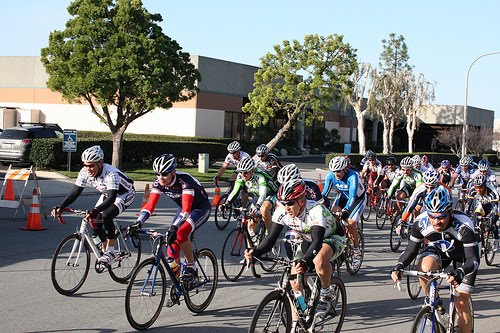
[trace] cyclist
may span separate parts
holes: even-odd
[[[395,157],[391,156],[388,156],[385,161],[385,165],[382,170],[383,177],[380,183],[380,187],[382,190],[385,189],[389,188],[393,180],[396,176],[399,169],[397,166],[397,162]]]
[[[449,161],[447,160],[443,160],[440,165],[440,166],[437,171],[440,175],[440,182],[441,182],[447,185],[450,183],[452,175],[454,171]]]
[[[423,165],[422,160],[419,155],[414,155],[412,158],[413,164],[413,168],[421,172],[422,174],[428,170],[428,168],[427,167]]]
[[[333,272],[330,261],[334,260],[344,252],[345,240],[343,228],[330,211],[320,203],[306,199],[306,192],[305,183],[300,179],[293,179],[281,185],[277,194],[279,201],[272,218],[271,228],[267,237],[254,249],[245,250],[245,259],[251,260],[253,256],[258,257],[271,250],[284,227],[290,228],[300,235],[304,241],[293,259],[297,260],[292,269],[290,280],[293,290],[303,292],[302,287],[295,277],[298,274],[302,274],[315,268],[321,282],[320,301],[316,310],[316,316],[322,316],[330,310],[330,302],[334,296],[334,292],[330,287],[330,278]]]
[[[407,156],[408,157],[403,158],[400,163],[401,169],[395,177],[386,195],[390,198],[394,194],[397,200],[397,211],[401,211],[402,205],[399,201],[405,200],[407,198],[413,193],[414,189],[422,183],[422,174],[418,171],[413,168],[413,161],[411,157]]]
[[[478,167],[476,171],[472,174],[471,179],[471,180],[475,178],[480,174],[486,175],[485,176],[487,181],[491,186],[496,188],[497,186],[497,182],[495,173],[490,169],[490,162],[487,160],[480,160],[478,163]],[[469,183],[469,187],[473,186],[472,185],[470,181]]]
[[[80,195],[87,184],[89,184],[98,190],[101,194],[93,209],[86,216],[90,221],[90,225],[95,233],[100,239],[102,243],[102,250],[103,254],[97,261],[104,263],[109,263],[114,260],[116,256],[114,246],[116,236],[116,232],[114,224],[114,218],[120,214],[131,205],[135,197],[135,190],[133,185],[133,181],[120,170],[104,162],[104,152],[98,144],[85,150],[82,154],[81,159],[84,166],[79,173],[72,189],[60,205],[55,207],[51,212],[52,216],[61,214],[62,210],[74,202]],[[102,220],[103,224],[98,222]]]
[[[362,158],[360,162],[359,169],[362,170],[366,162],[371,159],[376,159],[376,155],[373,151],[369,150],[365,152],[365,154],[363,158]],[[375,161],[380,162],[378,159]],[[349,161],[350,163],[350,160]]]
[[[239,162],[237,167],[238,175],[233,189],[229,195],[225,204],[223,205],[229,205],[238,194],[241,189],[245,189],[248,193],[252,193],[257,197],[252,205],[252,215],[258,214],[260,212],[265,224],[266,230],[269,230],[269,226],[271,221],[271,213],[276,201],[275,195],[277,191],[278,186],[272,178],[266,173],[256,169],[254,160],[250,157],[246,157]],[[252,221],[249,224],[249,230],[251,234],[254,233],[257,228],[257,224]]]
[[[244,158],[251,156],[247,153],[241,150],[241,144],[237,141],[232,141],[227,147],[228,153],[222,165],[216,174],[213,179],[215,186],[218,186],[220,178],[224,173],[228,167],[232,166],[236,168],[238,163]],[[234,172],[229,178],[229,182],[234,182],[237,176],[237,172]]]
[[[429,161],[428,163],[428,157],[425,155],[423,155],[421,161],[422,161],[422,165],[426,167],[428,171],[429,170],[435,170],[433,166]]]
[[[422,243],[426,245],[420,256],[418,269],[425,272],[443,269],[453,261],[461,261],[464,263],[451,273],[446,281],[460,293],[455,299],[455,304],[458,314],[458,327],[460,332],[472,332],[472,319],[468,301],[474,285],[479,263],[479,251],[472,221],[464,214],[460,212],[454,212],[452,208],[453,201],[449,190],[443,186],[439,186],[428,194],[425,200],[426,211],[417,217],[413,226],[407,247],[399,258],[398,262],[392,271],[391,276],[394,282],[399,282],[402,268],[409,265],[418,254]],[[427,286],[423,285],[425,290]]]
[[[269,148],[264,144],[260,144],[256,149],[256,154],[253,158],[256,163],[257,168],[270,174],[274,180],[275,179],[279,170],[283,167],[277,156],[274,154],[269,152]]]
[[[171,245],[167,247],[167,253],[168,257],[174,260],[179,264],[181,248],[187,261],[187,265],[183,273],[182,278],[187,281],[191,281],[196,278],[197,274],[190,235],[207,221],[210,215],[211,207],[207,194],[204,188],[197,179],[187,173],[176,170],[177,164],[176,157],[172,154],[167,153],[159,156],[153,161],[153,169],[156,175],[148,201],[141,210],[137,222],[131,226],[141,228],[143,223],[152,215],[162,193],[166,194],[170,198],[176,203],[178,207],[170,227],[167,234],[167,242]]]
[[[290,164],[285,166],[278,171],[277,177],[277,181],[281,184],[283,184],[288,181],[294,179],[301,179],[304,181],[306,188],[306,199],[316,201],[323,204],[328,208],[327,199],[322,197],[321,191],[318,185],[315,181],[308,179],[303,179],[300,172],[299,168],[294,164]]]
[[[377,158],[375,152],[369,151],[365,154],[366,160],[363,166],[362,170],[360,174],[360,178],[364,180],[367,176],[367,182],[369,189],[371,186],[371,189],[375,195],[379,196],[378,191],[378,187],[380,183],[383,178],[383,174],[382,170],[383,170],[382,164]]]
[[[458,179],[462,189],[466,189],[471,176],[475,172],[474,168],[472,164],[473,160],[471,156],[466,156],[461,158],[459,162],[459,166],[455,169],[452,175],[450,183],[450,188],[454,188],[453,187],[457,179]]]
[[[497,224],[500,213],[498,209],[499,199],[499,195],[496,189],[492,187],[488,184],[485,176],[481,174],[472,180],[474,187],[467,196],[467,200],[465,212],[470,217],[473,209],[474,210],[473,214],[477,216],[491,216],[491,226],[494,234],[495,242],[494,250],[497,250],[499,240]]]
[[[342,156],[338,156],[331,159],[329,163],[329,167],[330,171],[325,179],[325,185],[322,194],[325,198],[334,187],[338,190],[340,194],[332,204],[332,210],[335,211],[341,210],[341,219],[348,221],[348,236],[352,239],[354,246],[354,265],[360,264],[359,257],[361,254],[359,247],[359,236],[357,230],[357,223],[360,219],[366,203],[365,188],[358,173],[348,168],[347,167],[347,160]]]

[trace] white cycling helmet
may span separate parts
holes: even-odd
[[[333,158],[332,158],[329,163],[329,169],[333,172],[340,171],[346,169],[348,165],[348,163],[347,159],[343,156],[337,156]]]
[[[428,186],[438,186],[439,182],[439,175],[436,171],[432,170],[429,170],[423,173],[423,183]]]
[[[175,169],[177,165],[175,156],[172,154],[163,154],[159,156],[153,161],[153,170],[158,174],[162,175],[166,175],[171,172]]]
[[[419,165],[423,164],[422,163],[421,159],[419,155],[415,155],[412,157],[413,165],[414,166]]]
[[[254,160],[250,157],[246,157],[239,161],[239,162],[237,166],[237,171],[240,172],[247,172],[251,171],[255,168],[255,164]]]
[[[277,179],[280,184],[282,184],[289,181],[293,179],[297,179],[301,178],[301,174],[299,168],[294,164],[290,164],[285,166],[279,170],[277,175]]]
[[[233,153],[241,150],[241,146],[239,142],[237,141],[233,141],[228,145],[227,149],[229,153]]]
[[[478,167],[479,171],[485,171],[489,170],[490,165],[489,161],[485,160],[481,160],[480,162],[479,160]]]
[[[103,161],[104,157],[104,153],[100,146],[96,145],[89,148],[88,148],[82,153],[81,158],[82,162],[87,163],[98,162]]]
[[[468,166],[470,164],[469,159],[469,157],[465,156],[466,157],[462,157],[459,162],[459,165],[462,166]]]
[[[486,182],[486,178],[485,175],[479,174],[473,180],[474,187],[475,186],[479,187],[481,186],[485,186]]]
[[[256,152],[257,156],[261,157],[269,153],[269,149],[266,144],[261,144],[256,148]]]
[[[412,157],[408,156],[406,157],[405,157],[401,160],[400,165],[403,168],[412,168],[414,163]]]

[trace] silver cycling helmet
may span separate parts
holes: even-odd
[[[479,171],[485,171],[489,170],[490,165],[489,161],[485,160],[481,160],[480,162],[479,160],[478,167]]]
[[[246,157],[239,161],[239,162],[237,166],[237,171],[240,172],[247,172],[251,171],[255,168],[255,164],[254,160],[250,157]]]
[[[474,178],[473,181],[474,186],[481,187],[479,186],[484,186],[486,183],[486,179],[485,175],[480,174]]]
[[[153,162],[153,170],[154,170],[156,174],[162,175],[166,175],[170,173],[176,168],[177,164],[175,156],[173,154],[167,153],[168,154],[163,154],[157,157]]]
[[[466,157],[462,157],[459,162],[459,165],[462,166],[468,166],[470,164],[469,159],[469,157],[465,156]]]
[[[438,186],[439,182],[439,175],[436,171],[432,170],[429,170],[423,173],[423,183],[428,186]]]
[[[413,162],[412,157],[408,156],[406,157],[405,157],[401,160],[400,165],[403,168],[412,168],[413,166]]]
[[[87,163],[98,162],[103,161],[104,157],[104,153],[100,146],[96,145],[89,148],[88,148],[82,153],[81,158],[82,162]]]
[[[290,164],[285,166],[279,170],[277,175],[277,179],[280,184],[282,184],[289,181],[293,179],[297,179],[301,178],[301,174],[299,168],[294,164]]]
[[[227,149],[229,153],[233,153],[241,150],[241,146],[239,142],[237,141],[233,141],[228,145]]]
[[[256,152],[257,156],[261,157],[264,156],[269,153],[269,149],[266,144],[261,144],[256,148]]]
[[[343,156],[337,156],[333,158],[332,158],[329,163],[329,169],[333,172],[340,171],[346,169],[348,165],[348,163],[347,159]]]
[[[422,161],[419,155],[415,155],[412,157],[413,165],[414,166],[423,164],[422,163]]]

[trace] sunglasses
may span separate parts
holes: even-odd
[[[155,172],[156,176],[162,177],[166,177],[171,173],[167,172],[163,172],[165,173],[156,173]]]
[[[242,172],[243,175],[247,175],[251,173],[251,171],[246,171]]]
[[[294,205],[296,201],[294,200],[291,200],[287,201],[280,201],[281,204],[287,206],[292,206]]]
[[[449,213],[441,214],[437,214],[437,215],[429,213],[428,214],[429,218],[435,219],[442,220],[446,219],[448,217]]]
[[[85,166],[83,167],[92,168],[96,166],[96,163],[93,163],[89,164],[82,164]]]

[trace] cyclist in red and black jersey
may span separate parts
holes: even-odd
[[[371,151],[368,151],[365,156],[366,157],[366,161],[363,166],[362,170],[360,174],[361,179],[365,179],[367,176],[367,183],[369,188],[372,187],[373,189],[373,194],[377,195],[379,185],[383,178],[382,164],[377,158],[375,153]]]

